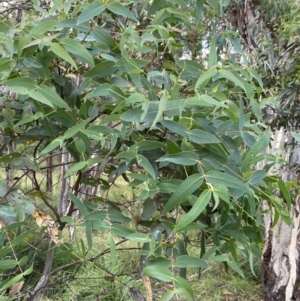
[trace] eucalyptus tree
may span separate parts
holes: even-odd
[[[239,253],[247,258],[253,272],[253,257],[261,255],[263,216],[260,200],[266,200],[270,210],[290,224],[288,211],[282,204],[291,207],[286,186],[277,176],[267,176],[268,166],[255,171],[258,162],[268,160],[269,164],[278,163],[278,157],[264,153],[270,142],[270,135],[264,122],[262,110],[264,106],[266,93],[260,76],[250,65],[242,49],[239,36],[235,30],[228,30],[225,17],[231,1],[101,1],[80,2],[71,0],[64,2],[58,0],[46,6],[32,0],[32,10],[24,15],[20,24],[6,20],[0,21],[0,84],[13,95],[5,93],[1,99],[2,113],[0,118],[4,146],[17,145],[16,152],[1,155],[0,162],[3,168],[18,170],[19,174],[11,185],[0,182],[1,246],[0,253],[1,261],[0,268],[5,274],[0,289],[29,296],[29,300],[39,300],[50,278],[60,271],[76,266],[83,268],[108,252],[115,258],[116,246],[127,240],[143,245],[137,256],[141,258],[140,267],[148,301],[153,299],[149,277],[172,283],[172,289],[165,294],[162,300],[169,300],[175,295],[180,295],[189,300],[193,300],[193,293],[186,278],[186,268],[198,267],[200,271],[209,267],[210,262],[222,262],[243,277],[243,272],[239,266]],[[68,153],[72,156],[71,167],[65,170],[65,177],[71,177],[70,186],[64,186],[56,203],[45,189],[40,176],[45,168],[44,164],[54,151]],[[126,210],[121,201],[109,198],[109,192],[121,176],[134,193],[134,199],[129,201],[135,210]],[[89,257],[95,232],[105,233],[108,237],[109,250],[101,246],[97,256]],[[199,257],[188,255],[189,236],[199,232]],[[83,197],[82,184],[101,187],[101,193]],[[28,191],[20,189],[24,177],[29,177],[34,187]],[[285,198],[281,203],[273,194],[274,187],[278,185]],[[70,226],[74,231],[74,244],[70,244],[65,233]],[[43,269],[34,260],[37,253],[45,255]],[[26,280],[29,274],[41,273],[34,283]],[[58,254],[62,254],[67,264],[57,267]],[[96,174],[91,173],[95,166],[99,168]],[[85,240],[78,236],[84,230]],[[23,151],[29,147],[34,151]]]
[[[279,175],[288,184],[289,190],[286,194],[280,194],[276,188],[274,192],[277,197],[290,199],[291,205],[286,207],[290,212],[292,219],[292,225],[287,224],[284,219],[279,221],[276,226],[277,218],[276,213],[272,212],[271,216],[265,220],[266,232],[262,261],[263,279],[263,285],[266,300],[299,300],[299,269],[296,264],[299,260],[298,234],[299,228],[298,213],[299,199],[298,194],[299,174],[299,134],[292,132],[299,129],[299,74],[298,59],[299,41],[298,37],[299,29],[299,3],[295,1],[254,1],[242,0],[231,4],[228,14],[231,21],[231,26],[237,28],[243,40],[243,45],[252,66],[255,66],[263,81],[265,90],[268,96],[264,113],[264,121],[269,124],[273,132],[273,140],[268,151],[278,157],[282,161],[269,170],[269,174]],[[269,162],[265,161],[260,166]]]

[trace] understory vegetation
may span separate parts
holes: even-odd
[[[262,31],[256,36],[256,26],[241,27],[242,4],[237,1],[176,0],[132,1],[97,0],[87,1],[31,1],[17,3],[10,1],[0,11],[4,19],[0,21],[0,141],[1,178],[0,183],[0,300],[162,300],[204,300],[209,301],[262,300],[260,262],[264,245],[264,216],[274,215],[274,227],[279,219],[291,226],[290,210],[293,201],[289,190],[298,188],[296,181],[284,182],[279,175],[269,173],[274,167],[285,164],[284,157],[266,152],[272,141],[272,130],[288,118],[291,123],[298,117],[291,116],[297,96],[291,89],[293,82],[274,83],[274,79],[283,80],[278,65],[291,78],[299,69],[296,60],[285,62],[288,51],[278,59],[279,46],[290,39],[287,21],[283,17],[276,38]],[[262,1],[260,9],[267,9],[271,3]],[[299,141],[300,135],[292,130],[294,140]],[[291,1],[284,9],[294,9]],[[261,58],[267,54],[270,62]]]

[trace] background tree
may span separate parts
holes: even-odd
[[[265,200],[276,216],[291,225],[288,210],[292,207],[286,185],[278,177],[266,175],[270,166],[255,170],[257,163],[266,160],[272,165],[278,163],[278,157],[263,153],[270,142],[270,134],[265,124],[262,110],[269,99],[259,74],[250,66],[253,57],[244,54],[237,31],[227,28],[227,18],[233,10],[229,1],[148,1],[134,2],[96,1],[88,2],[57,1],[46,4],[33,2],[20,23],[5,20],[0,22],[0,77],[3,88],[1,125],[3,129],[3,152],[9,145],[16,145],[14,153],[3,153],[0,162],[4,168],[18,170],[19,174],[9,186],[1,182],[0,190],[1,238],[0,262],[4,273],[0,289],[20,292],[31,300],[39,300],[44,289],[59,271],[84,268],[109,251],[114,259],[117,245],[129,240],[140,245],[140,270],[146,291],[147,300],[153,300],[149,276],[173,285],[161,300],[170,300],[175,294],[192,301],[193,293],[186,278],[186,268],[197,267],[201,270],[208,268],[210,262],[221,262],[241,275],[238,253],[247,259],[254,274],[253,256],[261,256],[263,213],[260,200]],[[62,155],[58,165],[62,167],[61,191],[57,200],[47,192],[41,175],[54,151]],[[133,190],[133,200],[111,199],[109,193],[121,178]],[[103,246],[96,256],[89,256],[96,232],[108,235],[109,250]],[[187,247],[191,236],[198,234],[198,257],[189,255]],[[32,181],[32,189],[22,191],[21,184],[26,176]],[[133,297],[141,294],[121,280],[120,285],[128,288]],[[285,199],[281,200],[272,194],[277,185]],[[68,228],[72,230],[73,245],[69,242]],[[103,292],[91,292],[91,296],[103,296]],[[41,267],[36,259],[37,254],[43,258]],[[117,277],[111,271],[104,269],[111,277]],[[86,184],[94,188],[86,191]],[[95,194],[98,185],[102,190]],[[59,264],[63,256],[65,264]]]
[[[266,221],[266,227],[267,231],[265,247],[263,253],[263,283],[266,300],[297,300],[299,296],[298,282],[300,272],[294,263],[298,261],[299,248],[297,244],[298,238],[296,233],[299,226],[296,212],[298,205],[297,195],[299,156],[298,146],[299,136],[291,135],[291,131],[299,128],[298,105],[299,92],[298,85],[298,59],[297,55],[298,43],[297,37],[299,4],[295,1],[240,1],[236,3],[232,3],[230,8],[231,24],[237,28],[243,40],[244,49],[261,76],[268,94],[269,98],[264,111],[264,119],[272,128],[279,130],[274,133],[272,147],[269,151],[285,160],[285,165],[276,165],[269,173],[279,175],[289,184],[291,197],[293,203],[291,212],[293,223],[290,227],[282,219],[274,229],[273,225],[276,215]]]

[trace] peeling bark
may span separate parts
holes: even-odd
[[[273,219],[274,217],[272,213],[264,219],[266,229],[265,244],[262,257],[262,277],[264,296],[264,300],[269,301],[300,301],[300,273],[299,269],[300,249],[299,241],[300,223],[300,196],[294,196],[293,204],[290,213],[292,221],[292,225],[288,226],[281,218],[273,228]],[[296,172],[300,163],[300,146],[293,139],[288,132],[286,132],[282,129],[275,132],[273,136],[273,142],[268,152],[284,158],[286,163],[282,168],[278,165],[273,168],[270,172],[281,176],[283,180],[287,182],[296,178]]]

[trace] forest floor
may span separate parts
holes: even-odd
[[[138,248],[141,246],[132,242],[126,242],[117,247],[117,251],[115,255],[109,253],[100,257],[96,262],[88,262],[79,266],[69,269],[65,269],[51,277],[42,297],[41,301],[48,301],[52,300],[63,301],[100,301],[140,301],[137,296],[132,293],[132,287],[145,296],[145,289],[139,272],[139,263]],[[245,279],[230,269],[227,271],[222,263],[215,263],[208,269],[203,271],[198,281],[198,269],[188,268],[187,279],[190,283],[194,292],[194,301],[261,301],[262,297],[260,276],[260,272],[257,263],[255,272],[257,277],[252,274],[246,260],[241,257],[240,265],[245,275]],[[93,257],[103,250],[109,248],[108,238],[112,234],[106,233],[95,232],[93,239],[93,249],[88,253],[87,258]],[[109,199],[122,201],[123,200],[132,198],[132,191],[127,188],[127,183],[121,181],[107,196]],[[170,285],[158,281],[152,280],[153,301],[159,300],[168,289],[172,289]],[[59,251],[54,259],[54,269],[62,265],[69,263],[70,259],[64,259]],[[53,200],[58,199],[59,195],[59,185],[56,185],[51,196]],[[29,276],[28,283],[34,284],[38,276],[38,274]],[[190,247],[188,251],[191,255],[197,255],[198,251],[197,247]],[[37,253],[37,258],[41,255],[41,271],[43,266],[43,257],[45,253]],[[17,300],[15,299],[8,299],[2,294],[0,301]],[[23,184],[20,188],[24,191],[30,189]],[[58,173],[55,173],[55,183],[58,179]],[[181,301],[180,297],[170,299]],[[84,236],[83,230],[80,230],[82,235],[84,241]],[[116,237],[115,241],[121,240]]]

